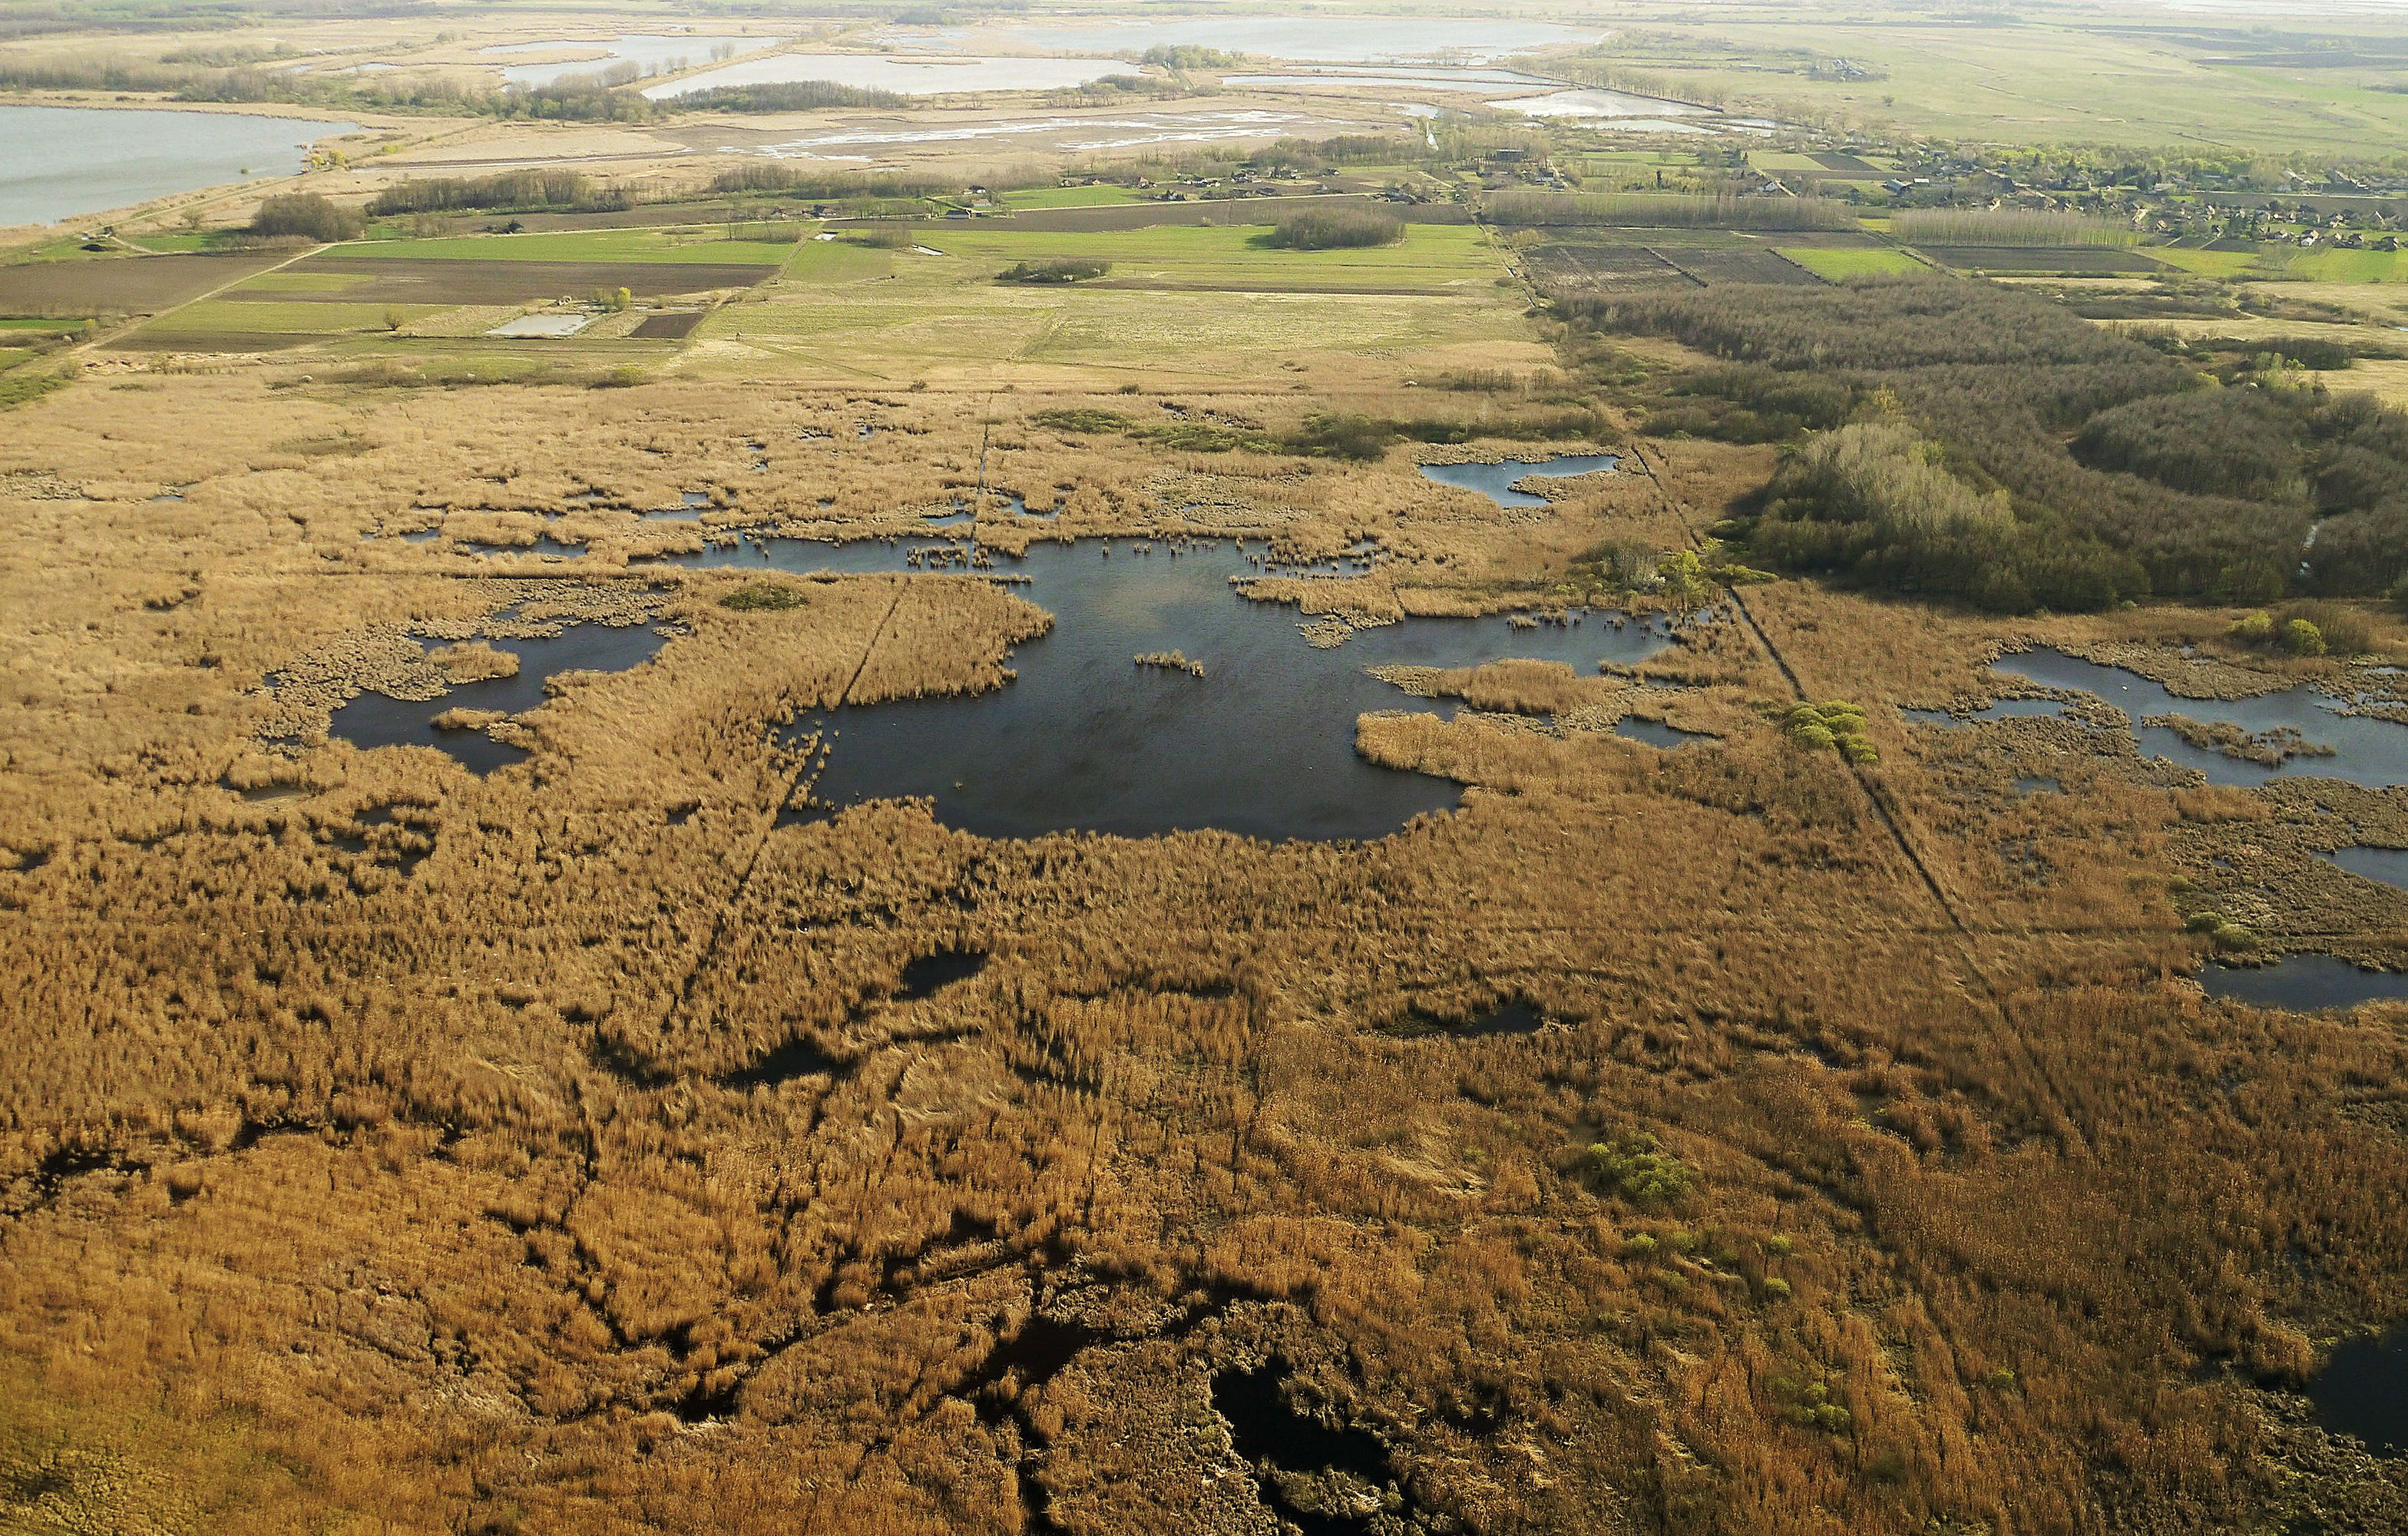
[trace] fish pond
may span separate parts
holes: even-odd
[[[302,169],[310,142],[358,131],[358,124],[230,112],[0,106],[0,226],[44,224],[256,176],[285,175]]]
[[[998,558],[996,574],[1026,581],[1013,589],[1055,616],[1053,631],[1016,648],[1016,680],[988,694],[841,708],[799,721],[795,732],[834,731],[832,757],[814,785],[814,800],[829,809],[891,797],[928,796],[945,824],[994,838],[1080,830],[1136,836],[1212,827],[1268,839],[1364,840],[1390,834],[1418,814],[1456,807],[1461,790],[1451,781],[1374,766],[1354,751],[1356,716],[1383,710],[1454,714],[1453,702],[1413,697],[1367,673],[1391,664],[1461,668],[1512,656],[1559,661],[1593,676],[1600,660],[1637,663],[1670,643],[1661,628],[1591,611],[1575,624],[1515,624],[1505,618],[1421,619],[1359,630],[1342,645],[1318,650],[1300,638],[1297,610],[1240,597],[1230,579],[1261,575],[1260,555],[1228,544],[1138,553],[1131,544],[1040,543],[1021,559]],[[336,713],[333,733],[365,747],[409,741],[442,746],[480,771],[522,755],[475,732],[435,732],[432,718],[452,708],[519,711],[541,703],[543,677],[563,668],[626,668],[651,655],[661,642],[652,631],[586,625],[549,641],[497,641],[523,657],[519,677],[460,686],[437,700],[408,702],[365,694]],[[884,542],[830,545],[778,539],[684,559],[806,571],[903,572],[912,547]],[[1137,655],[1178,651],[1204,674],[1136,664]]]

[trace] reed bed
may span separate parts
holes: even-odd
[[[280,1531],[361,1520],[455,1529],[1007,1531],[1260,1529],[1278,1500],[1375,1499],[1432,1529],[1996,1530],[2285,1519],[2327,1495],[2258,1384],[2297,1384],[2335,1330],[2408,1311],[2398,1020],[2379,1010],[2314,1020],[2210,1004],[2177,978],[2203,953],[2173,880],[2258,837],[2308,860],[2306,803],[2171,786],[2036,730],[1914,734],[1889,707],[1971,697],[1999,649],[2026,641],[2171,649],[2167,612],[1999,620],[1782,581],[1641,668],[1725,739],[1670,753],[1528,718],[1618,708],[1642,680],[1510,662],[1420,681],[1473,710],[1356,721],[1365,757],[1460,782],[1465,808],[1367,845],[1263,842],[1222,833],[984,840],[897,799],[780,825],[843,739],[838,706],[996,689],[1048,614],[980,573],[780,579],[799,601],[728,605],[752,572],[628,568],[648,510],[707,490],[699,528],[882,537],[978,486],[981,424],[945,400],[666,382],[595,396],[503,387],[452,394],[165,377],[139,422],[79,388],[24,408],[0,457],[8,710],[0,721],[0,1457],[95,1518]],[[1681,443],[1524,519],[1426,481],[1399,449],[1374,464],[1163,451],[1040,423],[1039,409],[1136,409],[1111,395],[1002,399],[988,480],[1062,515],[1048,532],[1180,543],[1247,533],[1303,559],[1379,539],[1374,580],[1254,587],[1348,617],[1556,609],[1587,551],[1705,525],[1770,471],[1770,450]],[[365,685],[423,696],[503,668],[517,638],[572,622],[655,624],[672,636],[644,666],[571,679],[507,726],[533,755],[480,779],[432,749],[366,752],[323,738],[327,711]],[[1241,1457],[1219,1421],[1237,1374],[1270,1367],[1296,1410],[1375,1444],[1369,1477]],[[583,565],[514,567],[387,536],[455,519],[585,535]],[[1784,735],[1804,692],[1861,702],[1881,762],[1861,770]],[[1269,395],[1213,403],[1284,431],[1300,408]],[[374,448],[308,457],[273,445],[349,429]],[[2069,793],[2004,801],[2000,785],[2044,766]],[[1525,1035],[1466,1032],[1508,1003],[1543,1026]]]

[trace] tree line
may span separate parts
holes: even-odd
[[[2050,303],[2008,289],[1913,278],[1823,290],[1739,286],[1566,302],[1562,310],[1578,330],[1666,335],[1737,365],[1690,375],[1661,395],[1653,427],[1759,442],[1817,433],[1798,446],[1733,526],[1756,559],[1850,573],[1883,586],[1956,596],[1996,610],[2094,610],[2149,596],[2262,603],[2300,588],[2329,596],[2379,594],[2408,573],[2408,420],[2368,400],[2252,380],[2227,388],[2136,340],[2090,327]],[[1935,470],[2000,515],[1958,516]]]

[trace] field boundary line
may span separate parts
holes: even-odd
[[[1971,933],[1971,927],[1942,888],[1885,799],[1880,786],[1868,777],[1859,765],[1847,763],[1847,767],[1885,827],[1946,916],[1959,932]],[[1735,610],[1790,687],[1799,703],[1811,702],[1797,674],[1748,608],[1737,586],[1726,588]],[[1689,533],[1694,544],[1703,542],[1692,523],[1672,499],[1635,439],[1631,450],[1665,506]]]
[[[711,933],[679,983],[659,1026],[663,1036],[690,1000],[692,988],[700,972],[716,956],[734,914],[745,896],[759,861],[777,828],[777,819],[810,767],[809,755],[783,782],[782,789],[768,811],[767,824],[720,908]],[[895,590],[888,608],[872,630],[857,664],[830,710],[842,708],[850,697],[909,586],[908,578],[889,578]]]

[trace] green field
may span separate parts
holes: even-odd
[[[382,333],[388,329],[388,317],[398,316],[406,323],[446,307],[437,305],[349,304],[335,302],[251,302],[222,298],[190,304],[143,327],[145,336],[159,337],[186,334],[285,336],[336,335],[366,331]]]
[[[1355,250],[1290,251],[1268,245],[1268,227],[1168,225],[1127,231],[1032,232],[930,227],[921,238],[946,257],[991,275],[1021,262],[1069,257],[1110,262],[1111,282],[1143,282],[1267,292],[1296,291],[1397,292],[1492,284],[1503,272],[1483,229],[1467,225],[1408,225],[1405,238],[1396,245]],[[898,262],[934,259],[898,256]]]
[[[2259,252],[2198,251],[2173,248],[2148,248],[2146,254],[2192,273],[2229,280],[2278,274],[2292,279],[2335,283],[2379,284],[2408,282],[2408,251],[2385,251],[2359,250],[2326,250],[2272,247]]]
[[[2292,253],[2283,265],[2286,275],[2322,282],[2364,283],[2408,282],[2408,252],[2353,250],[2310,250]]]
[[[1779,253],[1828,281],[1862,277],[1906,275],[1928,272],[1929,266],[1904,251],[1884,248],[1831,248],[1777,247]]]
[[[2145,251],[2151,257],[2186,271],[2203,276],[2230,279],[2243,276],[2252,268],[2270,265],[2262,256],[2243,251],[2216,251],[2167,247],[2151,247]]]
[[[1088,186],[1027,189],[1006,194],[1003,197],[1004,206],[1015,211],[1052,208],[1114,205],[1140,201],[1137,193],[1112,184]]]
[[[366,241],[337,248],[343,253],[381,259],[588,262],[618,262],[781,265],[797,252],[796,244],[724,239],[708,231],[609,230],[600,231]]]
[[[43,334],[54,334],[71,330],[85,323],[80,319],[67,319],[35,317],[0,318],[0,331],[26,331]]]
[[[0,370],[4,370],[27,358],[36,354],[29,349],[0,346]]]

